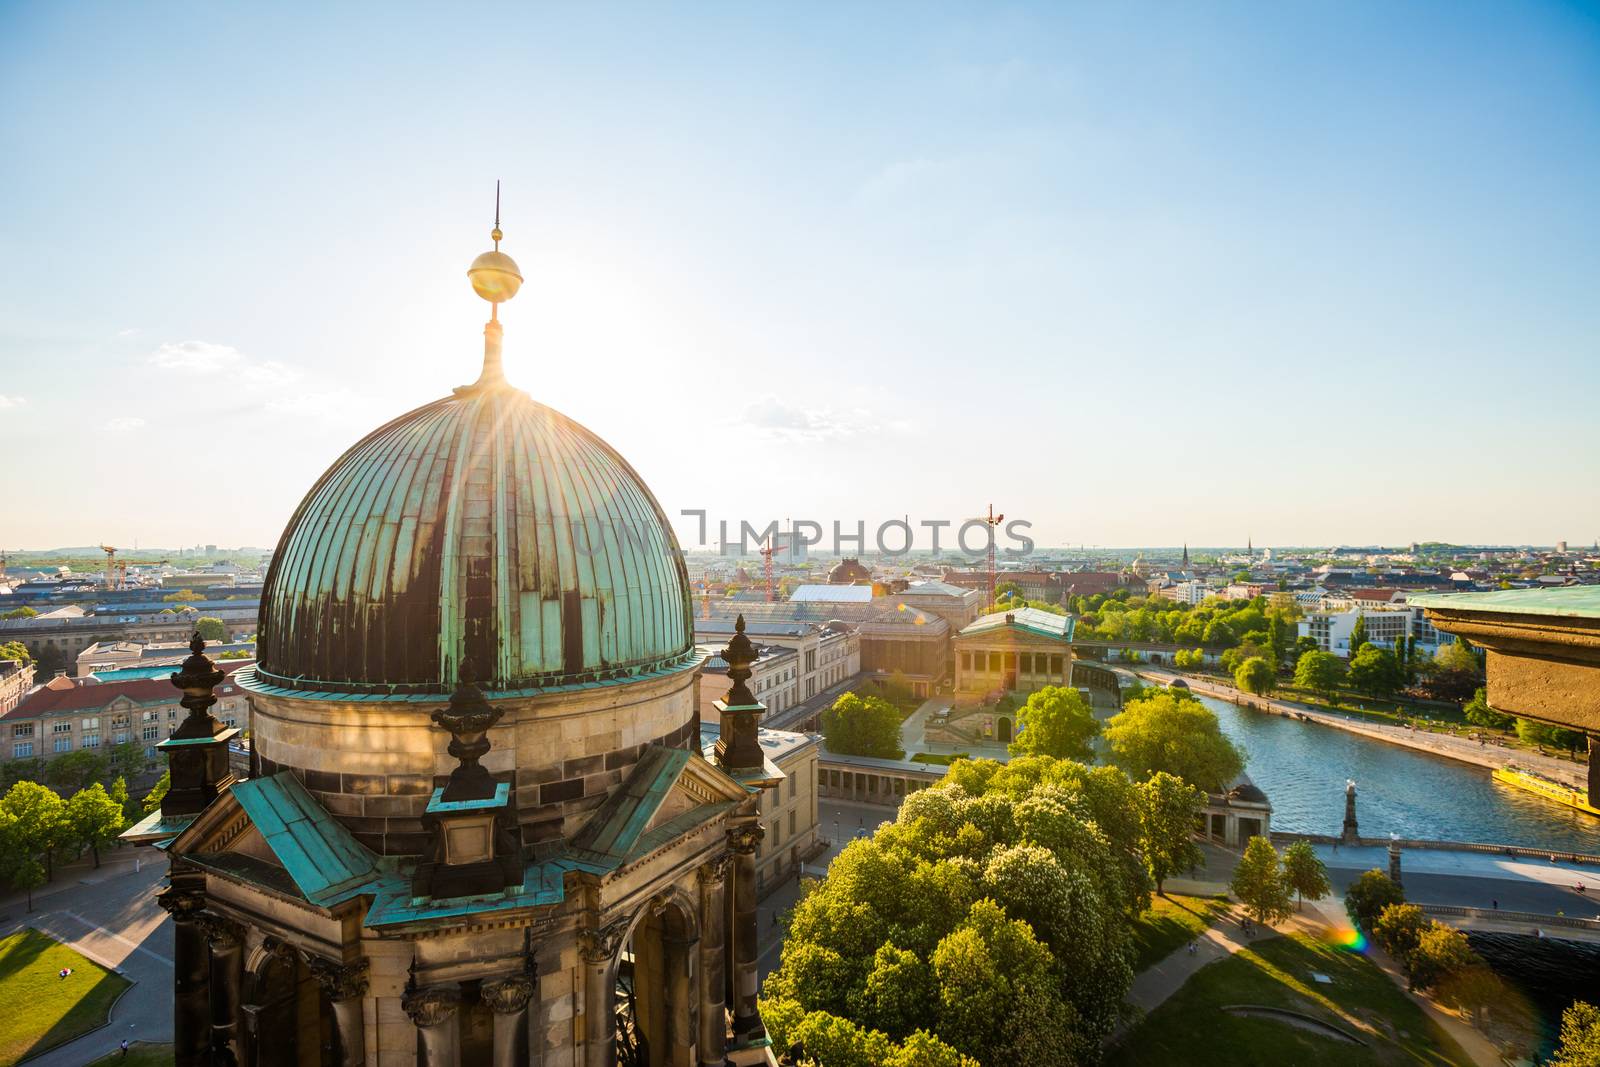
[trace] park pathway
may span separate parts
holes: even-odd
[[[92,960],[114,970],[134,983],[113,1006],[110,1024],[25,1061],[28,1067],[78,1067],[116,1050],[121,1039],[162,1043],[172,1040],[171,923],[155,901],[164,880],[165,862],[149,862],[150,856],[117,849],[97,871],[84,864],[63,865],[54,884],[34,894],[34,912],[27,912],[25,899],[18,894],[0,898],[0,938],[29,926],[57,939]],[[143,861],[135,870],[135,856]]]
[[[1192,956],[1185,945],[1136,976],[1126,999],[1144,1015],[1153,1011],[1179,990],[1194,974],[1204,967],[1260,940],[1276,936],[1278,932],[1272,928],[1256,926],[1254,936],[1246,933],[1236,912],[1238,905],[1231,905],[1228,911],[1219,916],[1198,938],[1197,950]]]

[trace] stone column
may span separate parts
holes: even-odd
[[[319,958],[311,958],[308,967],[329,1000],[334,1016],[339,1048],[339,1067],[363,1067],[366,1061],[363,1006],[368,987],[369,960],[362,958],[350,963],[337,963]]]
[[[662,933],[662,940],[665,987],[667,1051],[665,1064],[671,1067],[698,1067],[697,1041],[698,1033],[699,999],[697,957],[698,938],[690,934],[681,938]]]
[[[725,880],[731,864],[728,855],[723,855],[703,866],[697,872],[701,895],[700,985],[699,1051],[702,1067],[719,1067],[724,1061],[727,1027],[725,989],[726,975],[726,941]]]
[[[758,933],[755,853],[765,831],[757,822],[736,827],[729,831],[729,845],[733,853],[734,895],[734,1005],[733,1031],[738,1042],[749,1043],[765,1037],[756,1003],[758,990]]]
[[[240,1021],[240,992],[242,981],[242,949],[243,929],[232,921],[216,915],[203,914],[199,921],[209,944],[209,993],[211,1017],[210,1045],[216,1067],[238,1067],[244,1060]]]
[[[172,916],[174,927],[174,1067],[208,1067],[211,1030],[209,999],[209,954],[205,930],[200,923],[205,898],[199,887],[182,881],[176,882],[158,897],[159,904]]]
[[[402,999],[402,1007],[417,1028],[422,1040],[422,1054],[417,1067],[460,1067],[458,1029],[456,1016],[459,994],[455,987],[441,987],[408,990]]]
[[[494,1014],[493,1059],[494,1067],[516,1067],[527,1063],[527,1007],[535,989],[535,979],[529,974],[520,974],[484,982],[479,993]]]
[[[628,922],[624,919],[599,928],[579,930],[579,952],[583,965],[584,987],[584,1067],[614,1067],[615,1053],[614,984],[613,965],[617,952],[628,929]]]

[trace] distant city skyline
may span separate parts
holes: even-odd
[[[0,332],[0,451],[10,459],[14,493],[0,517],[0,546],[181,543],[201,525],[209,542],[271,546],[315,478],[366,431],[477,376],[485,307],[466,286],[465,267],[488,243],[495,179],[505,182],[504,241],[527,280],[505,312],[507,374],[529,393],[592,428],[633,464],[683,536],[687,507],[742,517],[967,516],[994,505],[1029,519],[1040,546],[1224,543],[1249,533],[1256,544],[1589,544],[1600,530],[1600,197],[1600,8],[1573,4],[1479,5],[852,7],[669,9],[644,5],[505,9],[489,19],[415,8],[193,8],[85,3],[0,7]]]

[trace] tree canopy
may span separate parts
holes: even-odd
[[[1331,653],[1315,650],[1304,652],[1300,657],[1295,670],[1295,685],[1328,696],[1338,687],[1343,675],[1343,666],[1339,658]]]
[[[882,698],[847,692],[838,697],[830,709],[822,715],[822,725],[827,747],[835,753],[893,759],[903,754],[900,744],[901,716],[895,707]]]
[[[1075,687],[1047,686],[1032,693],[1017,714],[1018,731],[1008,750],[1014,755],[1041,755],[1084,761],[1092,760],[1092,739],[1100,733],[1100,726],[1082,695]]]
[[[1235,682],[1241,690],[1262,696],[1269,693],[1276,687],[1277,671],[1266,658],[1255,656],[1240,663],[1234,674]]]
[[[1348,670],[1349,681],[1355,688],[1368,695],[1377,697],[1393,695],[1404,685],[1404,676],[1395,655],[1390,651],[1368,643],[1357,652],[1351,661]]]
[[[1463,706],[1463,715],[1468,723],[1486,728],[1503,730],[1511,728],[1515,723],[1516,717],[1496,711],[1488,704],[1485,687],[1478,687],[1475,691],[1472,699]]]
[[[1404,903],[1404,893],[1402,888],[1394,882],[1381,870],[1374,868],[1363,873],[1349,885],[1344,898],[1347,910],[1364,930],[1371,931],[1374,923],[1385,907],[1394,904]]]
[[[1201,790],[1166,772],[1158,772],[1137,787],[1139,792],[1140,842],[1150,876],[1158,892],[1162,891],[1166,876],[1204,864],[1204,854],[1194,840],[1195,826],[1205,804],[1205,795]]]
[[[962,1055],[981,1065],[1091,1062],[1114,1025],[1132,976],[1127,954],[1130,918],[1148,906],[1149,883],[1140,846],[1139,794],[1121,771],[1040,756],[1020,756],[1003,766],[993,761],[957,761],[942,784],[907,796],[894,823],[883,825],[872,838],[851,842],[794,909],[780,964],[763,986],[762,1014],[778,1048],[799,1040],[817,1063],[957,1063]],[[923,1058],[905,1059],[916,1042],[924,1045]],[[830,1051],[836,1044],[849,1051],[836,1057]]]
[[[123,805],[109,795],[98,781],[77,792],[66,802],[64,814],[72,836],[77,842],[90,848],[95,868],[100,866],[100,849],[114,843],[118,836],[126,826]]]
[[[1269,923],[1286,919],[1290,913],[1290,890],[1280,868],[1279,856],[1269,840],[1260,836],[1252,836],[1235,869],[1229,888],[1258,923]]]
[[[1547,1067],[1591,1067],[1600,1062],[1600,1008],[1583,1001],[1576,1001],[1563,1011],[1559,1039],[1560,1043],[1553,1056],[1547,1063]]]
[[[13,641],[0,644],[0,660],[14,660],[25,664],[33,661],[33,657],[24,643],[20,641]]]
[[[37,617],[38,613],[34,608],[25,605],[0,613],[0,619],[9,620]]]
[[[220,618],[212,616],[202,616],[195,621],[195,630],[203,640],[209,643],[225,643],[230,639],[225,623]]]
[[[1167,692],[1151,692],[1126,703],[1122,711],[1110,719],[1104,731],[1115,762],[1140,782],[1162,770],[1202,789],[1217,793],[1242,771],[1246,755],[1222,733],[1216,715],[1196,699],[1184,699]]]
[[[1308,898],[1314,901],[1324,898],[1331,892],[1331,885],[1327,875],[1325,866],[1307,841],[1296,841],[1285,849],[1282,856],[1284,878],[1288,888],[1297,895],[1297,908]]]

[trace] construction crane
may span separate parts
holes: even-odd
[[[773,556],[776,549],[774,535],[769,534],[766,543],[759,551],[764,560],[764,574],[766,586],[766,603],[772,603],[776,600]]]
[[[103,544],[98,546],[107,556],[105,583],[108,589],[120,590],[127,587],[127,569],[129,565],[147,565],[158,566],[167,564],[169,560],[139,560],[117,559],[116,555],[119,549]]]
[[[984,522],[989,528],[987,552],[988,610],[993,610],[996,602],[996,542],[995,529],[1004,519],[1004,515],[995,513],[992,503],[990,504],[986,515],[973,518],[968,522]]]

